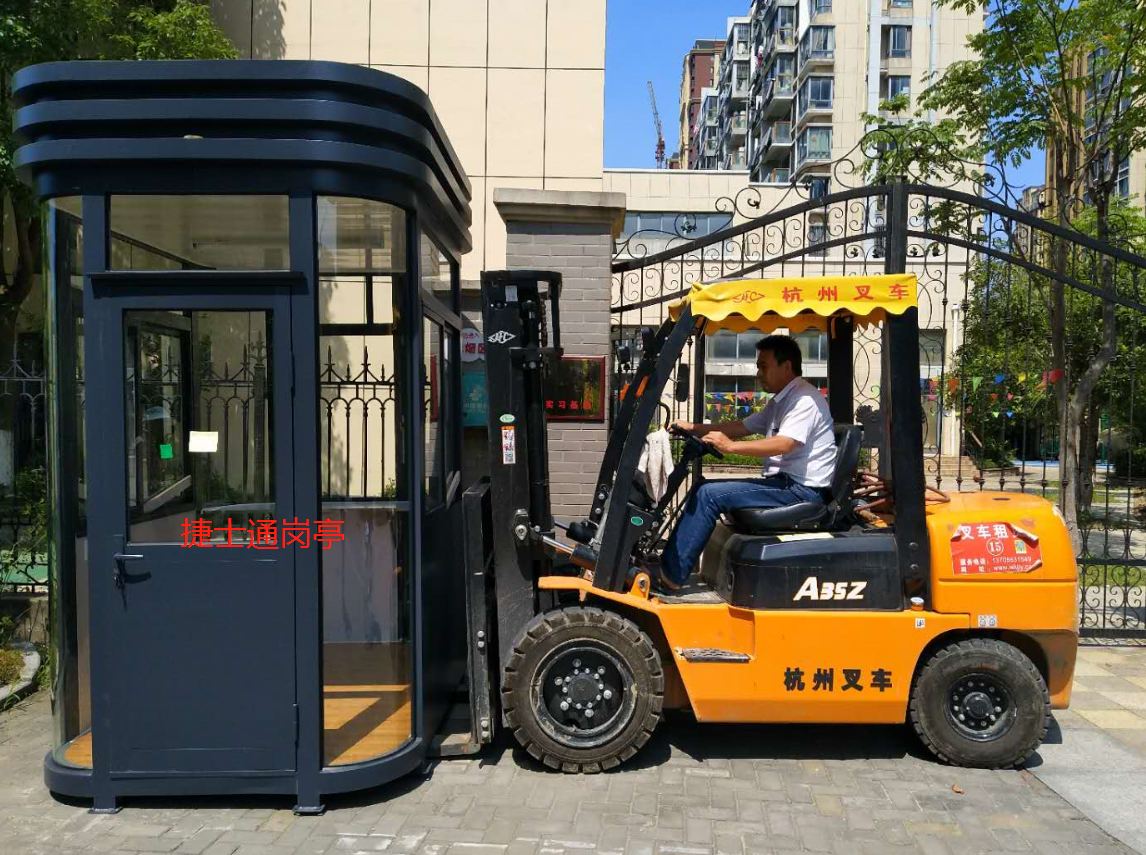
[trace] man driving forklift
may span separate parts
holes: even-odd
[[[761,339],[756,343],[758,380],[774,397],[759,411],[742,420],[717,424],[695,424],[678,419],[672,426],[678,432],[689,432],[722,453],[737,453],[764,459],[762,479],[735,479],[706,481],[692,492],[660,559],[660,585],[672,591],[679,590],[692,572],[722,513],[742,508],[773,508],[804,502],[825,502],[834,471],[836,450],[832,418],[826,398],[802,376],[801,352],[796,341],[787,335],[772,334]],[[755,435],[763,438],[745,439]]]

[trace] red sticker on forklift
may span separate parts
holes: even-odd
[[[502,461],[503,465],[511,465],[516,463],[515,426],[501,426],[501,433]]]
[[[985,523],[960,524],[951,537],[951,551],[953,568],[956,575],[974,575],[1031,572],[1042,565],[1039,537],[1010,523]]]

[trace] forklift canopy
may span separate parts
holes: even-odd
[[[679,320],[685,305],[691,305],[693,316],[707,318],[706,333],[721,330],[740,332],[751,330],[771,332],[782,326],[795,333],[810,329],[826,330],[828,320],[832,315],[850,314],[858,327],[878,324],[885,321],[888,313],[899,315],[918,304],[915,274],[887,274],[863,276],[833,276],[763,279],[740,279],[696,284],[685,298],[669,306],[669,312],[674,321]]]

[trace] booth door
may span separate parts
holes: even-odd
[[[214,283],[193,290],[163,283],[97,283],[94,311],[88,314],[87,444],[105,478],[89,480],[92,584],[103,587],[105,655],[110,657],[109,773],[260,774],[294,770],[296,745],[294,591],[296,550],[312,547],[315,525],[294,518],[292,473],[290,308],[287,290],[261,281],[247,289]]]

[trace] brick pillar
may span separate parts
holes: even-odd
[[[573,191],[549,191],[509,188],[495,189],[493,200],[507,227],[507,268],[555,270],[564,275],[561,302],[562,344],[567,354],[574,356],[606,356],[606,385],[612,378],[610,331],[611,269],[613,242],[620,233],[625,213],[625,194]],[[550,471],[553,512],[558,519],[577,519],[587,515],[596,478],[608,437],[608,421],[599,423],[558,423],[549,426]],[[606,387],[606,402],[611,391]]]

